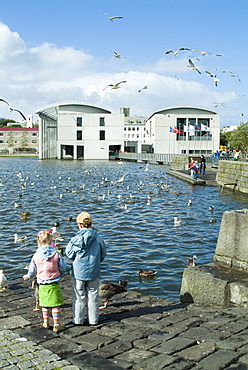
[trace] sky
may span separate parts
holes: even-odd
[[[210,109],[220,114],[221,126],[238,125],[243,122],[247,122],[248,112],[248,49],[247,45],[248,25],[248,0],[71,0],[1,0],[0,22],[0,98],[6,100],[12,108],[20,110],[25,115],[33,114],[36,120],[35,112],[47,105],[62,101],[75,100],[93,103],[109,110],[113,113],[119,113],[121,107],[130,108],[132,116],[148,117],[158,110],[176,106],[195,106]],[[23,117],[16,111],[9,112],[7,104],[0,100],[0,117],[21,121]],[[169,50],[177,50],[181,48],[196,50],[180,50],[176,57],[172,52],[165,54]],[[123,17],[111,22],[106,15]],[[118,89],[111,89],[111,86],[121,81],[127,81],[120,84]],[[199,71],[189,68],[189,58]],[[216,87],[214,78],[207,75],[206,70],[218,78]],[[211,52],[222,56],[209,54],[203,55],[199,51]],[[115,57],[113,51],[121,55],[120,59]],[[148,87],[139,92],[144,86]]]

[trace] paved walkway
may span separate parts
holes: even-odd
[[[216,169],[211,168],[206,170],[206,175],[203,175],[199,174],[199,176],[197,180],[193,180],[190,174],[190,170],[168,170],[166,173],[189,183],[192,185],[212,186],[218,186],[216,179],[216,175],[217,173]]]
[[[51,370],[113,370],[128,369],[132,370],[187,369],[199,370],[236,369],[243,370],[248,369],[248,331],[247,308],[230,308],[204,307],[176,303],[166,300],[143,296],[138,293],[129,291],[112,299],[109,306],[100,312],[100,323],[96,326],[74,326],[71,322],[71,299],[72,293],[70,277],[64,276],[61,283],[65,300],[65,304],[62,313],[62,321],[66,326],[66,330],[58,334],[42,327],[41,311],[32,311],[35,305],[33,292],[30,288],[30,282],[23,282],[21,278],[10,282],[8,289],[0,294],[0,368],[6,370],[28,369]]]

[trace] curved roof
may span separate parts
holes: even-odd
[[[74,110],[77,106],[79,107],[80,105],[81,109],[78,109],[78,113],[79,112],[84,112],[84,110],[88,113],[110,113],[112,112],[104,108],[88,102],[76,100],[72,100],[74,101],[66,101],[54,103],[46,106],[40,109],[35,113],[39,115],[44,115],[52,119],[56,120],[57,118],[58,112],[62,110],[62,111],[71,110],[70,107],[74,106]]]
[[[153,115],[158,114],[166,114],[170,112],[168,111],[177,110],[189,110],[187,111],[193,110],[197,110],[203,112],[205,112],[213,114],[217,114],[218,113],[214,111],[206,108],[195,106],[174,106],[172,107],[165,108],[154,112],[148,119],[150,119]],[[189,111],[188,113],[190,113]]]

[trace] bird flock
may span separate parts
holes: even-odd
[[[198,203],[188,187],[183,184],[179,186],[178,182],[166,175],[160,166],[122,163],[121,167],[116,161],[110,168],[103,166],[98,167],[83,165],[76,171],[69,168],[63,172],[56,170],[56,165],[51,172],[45,164],[46,170],[37,171],[32,168],[28,171],[24,170],[14,173],[13,168],[9,169],[8,174],[0,178],[3,185],[0,189],[1,193],[1,199],[7,199],[1,204],[6,220],[0,215],[1,226],[5,224],[6,242],[7,252],[12,251],[19,256],[26,256],[26,261],[23,266],[27,264],[36,248],[37,243],[36,238],[38,231],[45,229],[50,229],[57,249],[62,253],[68,241],[77,232],[76,219],[77,214],[86,209],[93,217],[93,226],[98,228],[106,243],[108,251],[114,260],[109,266],[104,267],[103,279],[110,281],[122,279],[127,280],[130,286],[146,284],[145,280],[154,280],[154,285],[159,283],[168,267],[166,267],[168,255],[168,234],[180,235],[183,231],[191,228],[192,217],[199,208]],[[147,243],[152,250],[156,235],[161,233],[160,238],[163,245],[161,260],[151,258],[143,260],[142,251]],[[187,260],[192,254],[202,255],[202,251],[195,245],[194,250],[185,247],[180,258],[182,270],[186,266]],[[217,220],[215,208],[208,209],[208,203],[205,216],[205,229],[215,227],[213,221],[213,213]],[[129,261],[124,269],[118,254],[122,252]],[[137,226],[143,230],[139,238],[135,237]],[[176,243],[173,247],[176,255],[177,248]],[[13,220],[10,227],[8,219]],[[134,257],[136,261],[133,266],[132,262]],[[156,226],[159,219],[160,227]],[[106,265],[110,264],[107,257]],[[127,239],[129,245],[125,247]],[[11,266],[14,270],[18,266]],[[11,197],[6,196],[11,192]],[[40,166],[38,160],[36,165]]]

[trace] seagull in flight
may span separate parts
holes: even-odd
[[[112,89],[116,89],[120,88],[120,84],[122,83],[126,83],[126,81],[121,81],[115,84],[116,85],[111,84],[107,85],[103,90],[104,91],[109,85],[111,87],[111,91]]]
[[[199,70],[194,64],[191,59],[188,60],[189,66],[186,67],[189,67],[191,69],[197,71],[200,75],[201,73]]]
[[[121,19],[124,17],[120,16],[112,16],[112,17],[107,14],[108,13],[102,13],[105,14],[112,23],[115,19]]]
[[[122,55],[117,53],[117,52],[110,50],[114,55],[114,57],[120,59],[122,57],[126,59],[128,59],[126,57]]]
[[[225,108],[225,105],[222,103],[215,102],[212,104],[215,104],[215,107],[221,106]]]
[[[10,112],[15,111],[19,113],[25,121],[27,120],[23,113],[19,110],[11,108],[10,106],[9,109]]]
[[[175,51],[171,49],[168,50],[164,53],[166,54],[173,53],[173,54],[175,58],[177,56],[179,51],[185,50],[189,50],[190,49],[183,48],[179,48],[179,49]]]
[[[238,75],[237,75],[230,71],[222,71],[222,73],[228,73],[233,77],[237,77],[239,81],[240,83],[241,81]]]
[[[208,76],[212,78],[213,78],[215,85],[216,87],[218,85],[219,79],[218,80],[217,75],[215,75],[212,73],[208,71],[205,71]]]
[[[0,98],[0,101],[5,102],[9,107],[9,103],[5,100]]]
[[[138,92],[142,92],[141,91],[148,88],[148,86],[144,86],[144,87],[138,90]]]
[[[224,55],[208,52],[202,51],[195,49],[186,49],[185,47],[185,50],[195,51],[200,53],[202,56],[209,55],[219,56],[223,56]]]

